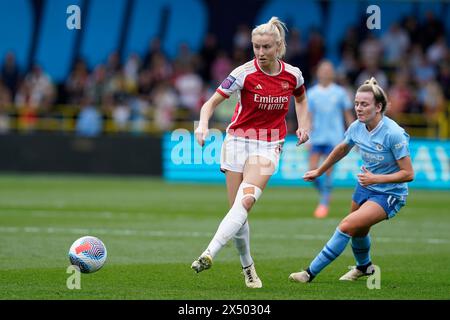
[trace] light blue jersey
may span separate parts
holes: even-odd
[[[384,116],[377,126],[370,133],[367,129],[365,124],[357,120],[352,123],[346,132],[344,142],[351,146],[356,145],[359,149],[365,168],[374,174],[391,174],[399,171],[399,167],[396,161],[406,156],[410,156],[409,147],[409,135],[394,120]],[[402,199],[408,194],[408,190],[407,183],[389,183],[385,184],[375,184],[367,186],[366,188],[373,191],[389,194]]]
[[[338,85],[333,83],[326,87],[319,84],[315,85],[307,91],[308,106],[312,116],[312,131],[310,137],[310,142],[314,145],[329,145],[334,146],[341,142],[344,136],[344,130],[345,132],[343,113],[346,110],[351,109],[353,105],[344,89]]]

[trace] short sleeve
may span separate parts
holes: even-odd
[[[302,96],[304,93],[305,95],[306,89],[304,79],[302,75],[302,73],[299,68],[295,67],[294,68],[294,73],[293,73],[296,79],[296,84],[294,92],[293,90],[293,95],[297,97]]]
[[[306,88],[304,84],[301,85],[301,86],[293,91],[293,95],[296,97],[300,97],[301,96],[306,92]]]
[[[409,135],[404,131],[400,131],[394,133],[390,135],[389,140],[391,150],[396,160],[398,160],[405,157],[410,155],[409,146]]]
[[[228,76],[227,78],[223,80],[221,84],[216,90],[216,92],[217,92],[226,98],[229,98],[235,91],[240,90],[243,88],[243,83],[245,75],[245,73],[242,67],[243,66],[240,66],[232,71]]]

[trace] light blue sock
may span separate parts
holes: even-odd
[[[329,205],[332,187],[332,177],[327,175],[325,175],[321,185],[320,193],[321,197],[320,200],[320,204],[326,205],[327,206]]]
[[[322,177],[320,177],[316,178],[313,182],[313,183],[315,187],[318,191],[320,194],[322,191],[322,186],[323,184]]]
[[[321,251],[315,258],[312,262],[309,267],[310,272],[315,276],[322,270],[339,256],[343,252],[347,245],[351,237],[347,234],[344,233],[337,228],[334,234]]]
[[[370,262],[371,262],[370,253],[371,242],[369,234],[364,237],[352,237],[352,244],[351,242],[352,249],[357,265],[357,266],[361,266],[366,265]]]
[[[321,192],[320,197],[320,204],[327,206],[329,206],[330,198],[331,195],[330,192],[326,191],[322,191],[324,192]]]

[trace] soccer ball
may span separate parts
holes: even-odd
[[[98,271],[104,264],[106,260],[107,255],[107,251],[105,246],[101,240],[95,237],[91,236],[85,236],[76,240],[72,245],[69,250],[69,258],[71,264],[78,267],[82,273],[92,273]]]

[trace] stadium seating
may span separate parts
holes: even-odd
[[[324,20],[320,5],[318,1],[303,1],[299,7],[299,3],[294,1],[273,0],[267,2],[256,18],[256,24],[260,24],[266,22],[273,16],[277,16],[283,20],[290,24],[291,28],[295,26],[297,28],[303,33],[308,34],[311,28],[321,28]]]
[[[326,27],[326,41],[328,57],[333,63],[337,63],[338,57],[339,44],[342,40],[348,28],[358,24],[360,17],[358,13],[360,3],[351,1],[331,1]]]
[[[29,51],[31,47],[31,43],[33,31],[33,22],[34,20],[32,7],[30,2],[26,0],[19,0],[15,1],[8,1],[8,10],[4,10],[0,7],[0,38],[3,45],[0,45],[0,57],[3,58],[7,52],[11,50],[15,53],[18,63],[21,69],[25,69],[28,65]],[[16,21],[20,21],[20,27],[16,28],[11,28],[11,26],[16,24]],[[5,5],[5,3],[1,3],[0,5]]]
[[[42,16],[39,39],[36,49],[35,62],[41,65],[44,70],[51,76],[52,80],[59,82],[64,80],[70,70],[74,56],[75,44],[78,31],[70,30],[66,27],[66,20],[70,16],[66,14],[67,7],[71,5],[81,5],[81,0],[76,1],[68,0],[48,0],[43,7],[44,12]]]
[[[380,37],[384,32],[388,31],[391,25],[395,22],[400,22],[405,17],[414,14],[414,3],[410,2],[398,1],[367,1],[365,6],[373,5],[377,5],[380,7],[381,23],[381,30],[372,30]]]
[[[110,53],[114,52],[118,47],[120,39],[122,25],[125,18],[126,8],[127,1],[123,0],[108,1],[102,0],[92,0],[88,10],[86,20],[83,24],[83,28],[90,31],[85,34],[81,48],[81,56],[85,58],[89,66],[92,67],[100,63],[104,63]]]

